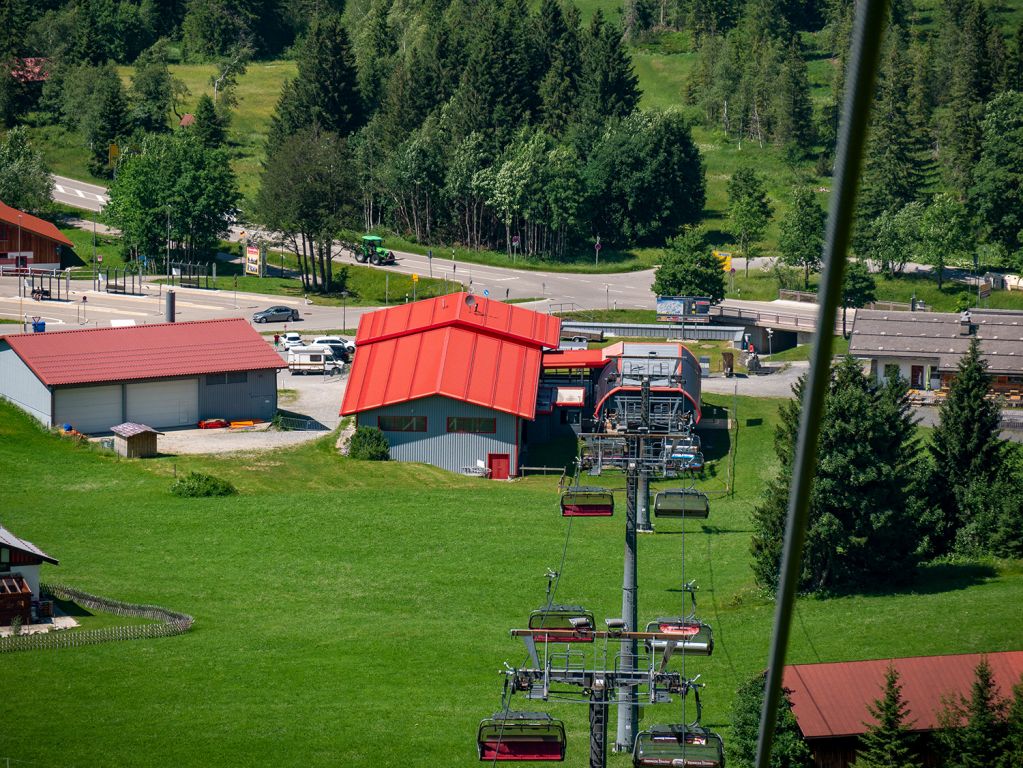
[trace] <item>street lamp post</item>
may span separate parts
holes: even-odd
[[[170,224],[171,208],[169,204],[167,206],[167,226],[166,249],[166,277],[169,283],[171,276],[170,251]]]
[[[772,341],[773,337],[773,329],[767,327],[766,332],[768,338],[769,346],[769,358],[773,353]]]
[[[18,215],[18,256],[15,263],[16,268],[22,259],[22,220],[23,216],[20,212]],[[24,291],[24,282],[22,277],[22,286],[19,292],[19,311],[21,323],[22,333],[25,333],[25,317],[22,304]]]

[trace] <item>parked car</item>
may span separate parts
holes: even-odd
[[[318,345],[341,346],[345,348],[349,355],[355,352],[356,347],[354,341],[338,336],[321,336],[313,340],[312,345]]]
[[[314,346],[291,347],[288,352],[288,366],[290,371],[294,373],[316,373],[326,375],[338,375],[343,371],[344,361],[336,358],[329,348]]]
[[[274,306],[265,310],[255,313],[252,318],[254,323],[281,322],[298,321],[300,317],[298,310],[290,307],[282,306]]]
[[[344,344],[337,344],[329,343],[315,342],[309,346],[319,347],[330,352],[336,358],[348,364],[351,360],[351,356],[347,348]]]
[[[304,346],[305,343],[298,332],[287,332],[281,336],[281,345],[286,351],[296,347]]]

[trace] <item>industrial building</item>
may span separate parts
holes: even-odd
[[[269,344],[243,319],[216,320],[0,336],[0,396],[18,406],[47,426],[69,424],[81,433],[104,433],[125,422],[141,423],[156,429],[191,426],[206,418],[270,420],[277,412],[276,371],[286,366]]]
[[[530,447],[556,439],[623,426],[641,396],[641,381],[647,381],[652,413],[672,429],[698,423],[700,416],[700,372],[697,360],[683,345],[618,343],[604,349],[558,351],[560,319],[462,292],[388,309],[362,316],[356,341],[358,348],[340,414],[356,416],[357,424],[379,427],[387,438],[394,460],[423,462],[464,474],[482,474],[498,480],[518,475]]]

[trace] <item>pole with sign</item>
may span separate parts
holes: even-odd
[[[601,244],[600,236],[597,234],[595,245],[594,244],[595,252],[595,265],[599,266],[599,256],[602,245]]]
[[[520,246],[520,237],[518,234],[514,234],[511,239],[513,262],[515,261],[517,256],[518,250]]]
[[[416,292],[417,284],[419,280],[418,274],[414,273],[411,275],[413,287],[413,301],[417,300],[416,299]]]
[[[428,259],[429,275],[432,279],[432,257],[433,259],[432,249],[428,249],[427,256]]]

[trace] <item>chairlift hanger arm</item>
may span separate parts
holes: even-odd
[[[679,635],[670,633],[635,631],[581,630],[567,629],[553,629],[541,628],[539,629],[512,629],[509,634],[513,637],[527,637],[534,638],[540,635],[546,635],[552,638],[564,637],[568,638],[583,637],[597,639],[607,639],[620,640],[625,639],[679,641]]]

